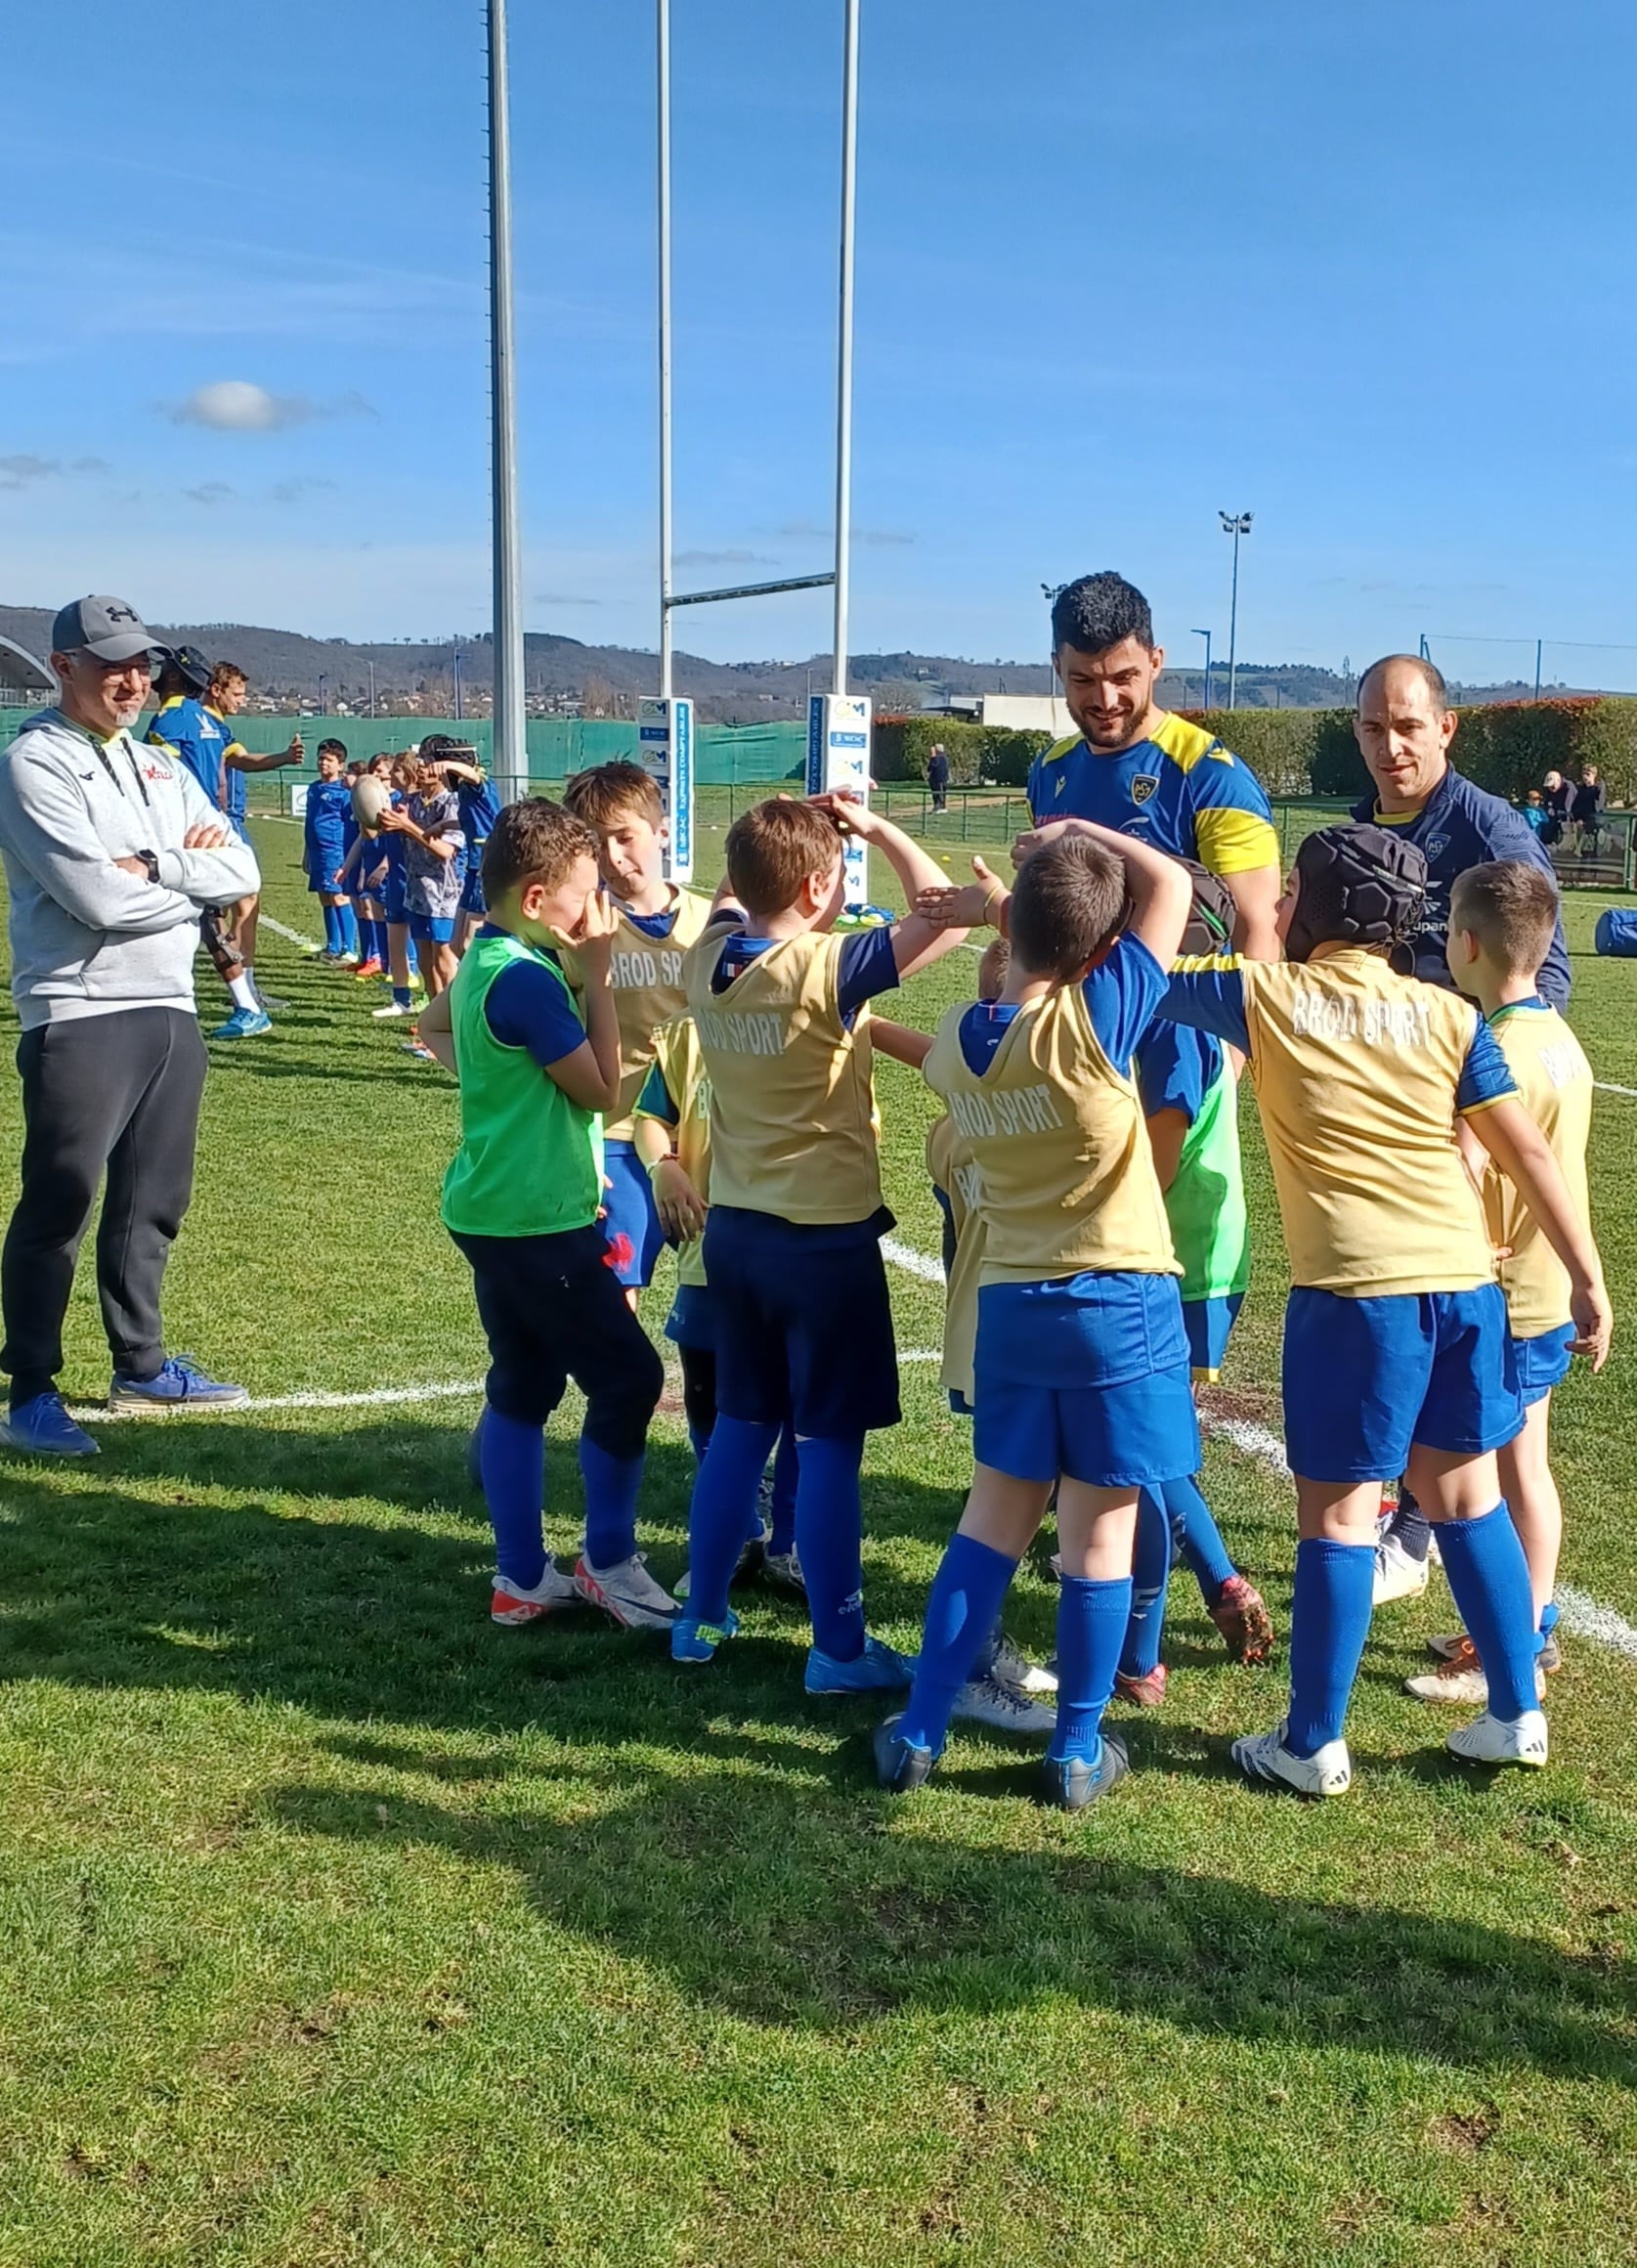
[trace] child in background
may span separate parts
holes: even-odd
[[[919,1665],[906,1708],[878,1728],[874,1746],[881,1784],[901,1793],[923,1785],[941,1755],[953,1707],[1055,1488],[1060,1553],[1056,1721],[1045,1763],[1047,1793],[1074,1811],[1106,1794],[1128,1768],[1124,1745],[1101,1727],[1129,1620],[1139,1493],[1195,1470],[1199,1451],[1175,1258],[1131,1061],[1159,1003],[1187,917],[1190,891],[1184,868],[1134,838],[1090,825],[1029,856],[1001,914],[1012,956],[1000,1001],[950,1009],[924,1068],[978,1166],[987,1240],[981,1268],[974,1372],[974,1478],[964,1513],[931,1588]],[[924,902],[929,915],[962,903],[965,894],[939,887]]]
[[[461,956],[487,912],[482,880],[482,854],[500,807],[496,791],[477,763],[476,750],[466,743],[454,743],[443,763],[444,776],[454,787],[465,847],[465,873],[454,944],[457,957]]]
[[[1135,1069],[1182,1279],[1183,1312],[1195,1384],[1216,1382],[1249,1280],[1250,1247],[1238,1135],[1236,1065],[1216,1037],[1159,1017],[1151,1024],[1136,1051]],[[1115,1684],[1118,1695],[1137,1706],[1158,1706],[1164,1699],[1168,1675],[1161,1654],[1167,1589],[1174,1555],[1184,1558],[1196,1578],[1207,1612],[1236,1661],[1263,1664],[1272,1655],[1273,1629],[1263,1597],[1233,1565],[1195,1474],[1174,1480],[1141,1499],[1135,1555],[1133,1615]],[[1194,897],[1183,944],[1184,954],[1213,954],[1229,949],[1237,910],[1225,883],[1185,861]]]
[[[1529,789],[1527,794],[1521,814],[1532,832],[1537,836],[1544,836],[1551,822],[1551,815],[1546,809],[1541,789]]]
[[[477,1456],[497,1549],[491,1616],[501,1624],[529,1623],[579,1596],[600,1606],[625,1628],[668,1629],[676,1606],[646,1571],[633,1525],[649,1423],[663,1388],[663,1363],[620,1292],[600,1223],[602,1185],[599,1112],[613,1107],[620,1087],[619,1038],[608,970],[616,924],[598,886],[594,837],[573,816],[546,799],[526,799],[501,813],[487,850],[489,915],[449,990],[429,1004],[423,1023],[429,1044],[459,1080],[460,1144],[444,1182],[442,1219],[468,1262],[492,1359]],[[571,1582],[547,1556],[543,1538],[544,1428],[572,1377],[587,1397],[579,1454],[585,1494],[585,1545]],[[583,1022],[559,959],[571,943],[577,953],[585,1006]]]
[[[1573,1030],[1539,996],[1534,981],[1552,942],[1559,899],[1550,880],[1532,865],[1507,861],[1476,866],[1459,875],[1452,889],[1447,952],[1449,971],[1459,990],[1477,1000],[1516,1081],[1521,1099],[1551,1148],[1581,1220],[1590,1223],[1586,1163],[1594,1084],[1591,1069]],[[1480,1153],[1477,1159],[1490,1243],[1496,1251],[1524,1411],[1524,1429],[1499,1452],[1500,1485],[1528,1562],[1543,1674],[1561,1666],[1553,1595],[1563,1529],[1562,1505],[1548,1460],[1551,1392],[1568,1373],[1574,1336],[1571,1278],[1511,1183]],[[1411,1694],[1430,1700],[1486,1704],[1486,1680],[1472,1638],[1465,1632],[1431,1641],[1443,1660],[1439,1671],[1406,1681]]]
[[[317,752],[318,779],[308,788],[305,807],[303,862],[310,892],[319,895],[323,914],[325,941],[321,957],[332,965],[350,965],[357,957],[357,931],[353,913],[338,874],[346,851],[346,828],[351,815],[351,793],[343,774],[347,760],[345,745],[335,738],[322,741]]]
[[[866,1632],[863,1608],[861,1465],[866,1433],[899,1418],[891,1306],[879,1241],[893,1221],[882,1200],[871,1072],[869,1000],[948,952],[962,938],[913,913],[890,926],[835,936],[843,901],[842,835],[850,833],[882,850],[910,897],[943,880],[937,863],[883,817],[838,796],[801,802],[777,797],[739,816],[725,839],[730,898],[686,957],[686,990],[711,1086],[711,1198],[703,1255],[718,1307],[716,1423],[695,1488],[690,1518],[690,1600],[672,1635],[673,1659],[706,1663],[737,1627],[727,1592],[742,1545],[754,1526],[758,1481],[787,1418],[794,1419],[798,1455],[797,1536],[814,1632],[804,1679],[808,1693],[827,1695],[887,1689],[907,1682],[909,1664]]]
[[[618,927],[613,956],[613,982],[622,1042],[623,1093],[605,1130],[606,1224],[622,1281],[633,1296],[648,1285],[665,1240],[648,1179],[633,1147],[632,1114],[654,1056],[654,1032],[686,1007],[682,971],[684,951],[700,937],[710,916],[709,903],[668,882],[663,874],[668,832],[657,784],[639,764],[617,761],[579,774],[565,785],[564,805],[592,828],[598,841],[601,877],[617,907]],[[567,964],[571,981],[575,981],[573,956]]]
[[[358,960],[353,974],[358,978],[378,973],[379,964],[369,967],[371,939],[364,909],[364,891],[361,864],[363,837],[351,794],[367,769],[362,760],[351,760],[342,773],[349,797],[342,820],[343,856],[337,871],[337,885],[345,894],[352,920]]]
[[[1344,1718],[1369,1628],[1381,1486],[1403,1472],[1439,1529],[1444,1569],[1487,1678],[1487,1713],[1449,1735],[1448,1748],[1470,1763],[1543,1766],[1549,1738],[1538,1703],[1529,1568],[1503,1502],[1495,1454],[1520,1432],[1524,1416],[1484,1211],[1451,1134],[1462,1118],[1515,1187],[1569,1274],[1577,1346],[1602,1367],[1612,1323],[1599,1258],[1545,1139],[1525,1109],[1499,1045],[1467,1001],[1396,973],[1388,956],[1422,917],[1427,868],[1420,850],[1382,828],[1361,825],[1322,828],[1303,842],[1277,920],[1287,961],[1228,963],[1172,979],[1164,1013],[1209,1029],[1247,1056],[1270,1154],[1292,1273],[1284,1334],[1283,1404],[1299,1526],[1287,1717],[1271,1732],[1236,1741],[1232,1754],[1245,1774],[1319,1798],[1344,1794],[1352,1779]]]
[[[410,958],[410,937],[403,833],[383,824],[380,840],[386,857],[380,883],[380,898],[387,941],[387,965],[392,986],[391,1002],[371,1012],[374,1020],[394,1020],[413,1015],[412,990],[415,981]],[[389,761],[389,776],[393,791],[392,809],[403,808],[418,766],[418,750],[412,749]]]
[[[431,735],[421,745],[420,759],[403,806],[383,815],[382,828],[403,835],[407,907],[416,962],[429,999],[444,991],[452,980],[457,963],[453,949],[453,936],[463,885],[463,844],[456,796],[441,775],[445,736]],[[424,1055],[426,1050],[415,1038],[407,1043],[412,1053]]]
[[[658,1027],[654,1056],[633,1117],[633,1143],[650,1180],[664,1233],[678,1248],[678,1286],[665,1334],[677,1346],[689,1436],[697,1458],[702,1462],[716,1421],[716,1303],[706,1274],[702,1244],[710,1199],[710,1087],[692,1020],[685,1015]],[[760,1572],[780,1589],[804,1592],[796,1541],[797,1454],[793,1429],[788,1422],[782,1427],[771,1473],[762,1475],[757,1526],[743,1546],[734,1579]],[[679,1600],[689,1595],[687,1576],[674,1589]]]

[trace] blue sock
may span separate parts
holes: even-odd
[[[356,951],[358,944],[358,928],[354,909],[350,901],[345,901],[336,909],[340,929],[342,952]]]
[[[374,954],[384,968],[388,967],[389,955],[389,943],[386,925],[384,919],[377,919],[373,925],[374,937]]]
[[[1325,1743],[1342,1736],[1348,1704],[1369,1629],[1375,1563],[1372,1545],[1346,1545],[1323,1539],[1307,1539],[1298,1544],[1289,1646],[1290,1697],[1286,1742],[1293,1755],[1308,1759]]]
[[[702,1464],[710,1443],[711,1435],[697,1425],[690,1423],[688,1429],[690,1443],[695,1455],[697,1463]]]
[[[394,1004],[408,1010],[411,1005],[411,994],[409,986],[399,986],[395,984],[391,990]]]
[[[864,1652],[865,1631],[863,1603],[861,1473],[863,1435],[844,1438],[799,1437],[796,1519],[797,1548],[805,1583],[814,1645],[836,1661],[856,1661]]]
[[[913,1744],[941,1754],[956,1698],[969,1679],[995,1626],[1017,1562],[988,1546],[957,1532],[945,1551],[927,1600],[922,1649],[899,1733]]]
[[[689,1517],[689,1616],[712,1625],[721,1625],[727,1613],[729,1588],[740,1550],[755,1522],[758,1481],[777,1439],[777,1427],[734,1418],[718,1412],[704,1460],[695,1481]]]
[[[1549,1636],[1556,1629],[1559,1619],[1559,1609],[1557,1603],[1554,1599],[1548,1601],[1542,1611],[1539,1621],[1539,1631],[1543,1636]]]
[[[484,1495],[495,1535],[497,1571],[525,1590],[535,1590],[543,1575],[546,1557],[541,1510],[544,1486],[544,1427],[513,1420],[490,1406],[485,1412],[480,1438],[480,1465]]]
[[[618,1459],[582,1434],[579,1444],[579,1458],[585,1493],[585,1558],[592,1569],[603,1570],[629,1559],[636,1551],[635,1507],[644,1465],[643,1454]]]
[[[787,1422],[781,1432],[774,1460],[771,1501],[772,1524],[766,1549],[775,1554],[788,1554],[796,1546],[796,1509],[798,1479],[798,1459],[793,1425]]]
[[[1121,1674],[1133,1679],[1148,1676],[1159,1666],[1171,1561],[1172,1528],[1166,1507],[1150,1490],[1142,1490],[1140,1497],[1134,1559],[1131,1613],[1118,1666]]]
[[[333,905],[325,902],[322,905],[325,938],[325,950],[333,953],[338,950],[339,932],[337,910]]]
[[[1177,1555],[1184,1558],[1196,1579],[1207,1608],[1215,1606],[1225,1586],[1237,1572],[1228,1553],[1214,1518],[1194,1477],[1164,1483],[1160,1494],[1173,1527]]]
[[[1478,1653],[1488,1683],[1488,1713],[1508,1723],[1539,1706],[1535,1690],[1535,1621],[1526,1554],[1504,1503],[1477,1518],[1443,1520],[1438,1529],[1445,1577]]]
[[[1080,1760],[1094,1764],[1101,1750],[1101,1718],[1113,1691],[1113,1681],[1132,1610],[1133,1583],[1131,1578],[1101,1581],[1064,1576],[1060,1582],[1057,1620],[1057,1723],[1047,1753],[1055,1761]]]

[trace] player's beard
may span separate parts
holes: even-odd
[[[1151,695],[1142,710],[1121,720],[1118,728],[1108,725],[1099,733],[1087,724],[1081,724],[1082,733],[1090,746],[1107,753],[1117,753],[1148,736],[1148,732],[1154,713],[1154,705]]]

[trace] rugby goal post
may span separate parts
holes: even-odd
[[[680,593],[673,587],[670,0],[656,0],[658,85],[658,239],[660,652],[660,692],[639,702],[639,757],[659,787],[668,825],[668,877],[685,884],[693,872],[694,703],[673,691],[673,616],[677,609],[822,588],[834,589],[833,690],[809,698],[806,784],[809,794],[846,786],[862,798],[868,795],[871,702],[846,690],[851,502],[853,321],[859,0],[843,0],[842,139],[840,230],[835,534],[834,568],[828,572]],[[866,847],[849,839],[845,854],[846,911],[860,913],[868,902]]]

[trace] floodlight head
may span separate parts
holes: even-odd
[[[1251,529],[1253,514],[1249,512],[1233,514],[1219,509],[1219,517],[1224,532],[1234,535],[1248,534]]]

